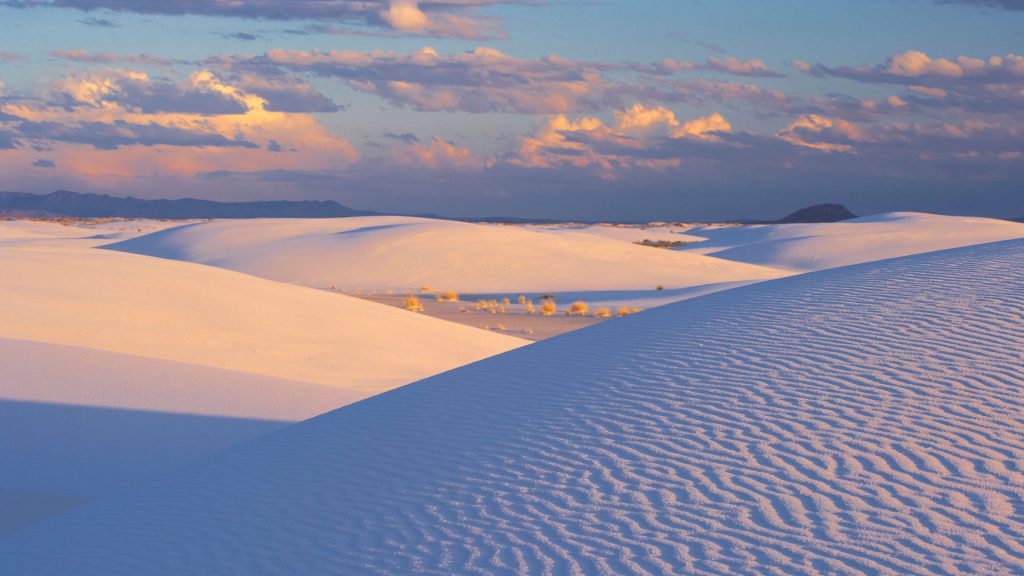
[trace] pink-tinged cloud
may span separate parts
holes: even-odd
[[[854,143],[865,140],[860,128],[843,119],[835,119],[809,114],[797,118],[777,133],[777,137],[794,145],[826,152],[854,152]]]
[[[80,177],[102,180],[168,175],[190,175],[217,170],[318,169],[343,167],[357,160],[357,152],[345,139],[335,136],[309,114],[271,111],[263,98],[227,82],[208,70],[198,70],[181,81],[173,92],[141,72],[115,69],[92,74],[70,76],[54,84],[46,104],[42,101],[0,102],[0,132],[9,133],[12,144],[0,157],[0,166],[21,162],[29,151],[51,150],[60,171]],[[140,106],[136,94],[159,94],[159,106]],[[200,96],[218,104],[194,109]],[[174,96],[183,101],[175,104]]]
[[[603,178],[615,178],[619,170],[636,168],[657,170],[680,166],[681,158],[646,158],[642,151],[659,145],[666,140],[690,139],[700,141],[715,140],[719,134],[731,131],[733,127],[718,113],[681,122],[672,110],[659,106],[648,106],[638,103],[629,108],[615,111],[615,123],[610,125],[595,117],[584,117],[573,120],[562,114],[547,118],[535,133],[522,139],[516,155],[506,160],[509,164],[532,168],[552,168],[560,166],[571,166],[577,168],[594,167]],[[607,147],[627,152],[607,152],[601,148]]]
[[[101,53],[89,52],[83,49],[72,49],[68,50],[56,50],[48,52],[53,57],[74,62],[92,64],[128,64],[158,66],[167,66],[185,63],[188,61],[163,58],[146,54],[134,55],[124,55],[107,52]]]
[[[240,73],[269,77],[285,73],[306,74],[345,81],[352,89],[376,95],[395,105],[426,111],[504,112],[536,114],[560,114],[598,112],[626,106],[636,101],[701,105],[728,102],[788,111],[794,106],[792,99],[778,90],[762,88],[753,84],[673,77],[668,69],[682,69],[683,64],[667,61],[654,66],[626,64],[620,65],[566,60],[555,55],[537,59],[515,57],[493,48],[482,47],[466,52],[444,55],[428,46],[411,52],[271,50],[261,56],[222,56],[209,59],[209,65]]]
[[[441,170],[445,169],[461,171],[470,171],[482,169],[484,165],[483,161],[475,157],[468,148],[460,147],[449,141],[435,137],[427,144],[416,141],[400,146],[391,148],[390,153],[391,160],[398,165],[406,167],[425,168],[431,170]]]
[[[736,75],[758,77],[776,77],[781,76],[781,74],[771,71],[762,60],[754,59],[742,61],[732,57],[719,58],[712,57],[707,60],[707,68],[726,72]]]

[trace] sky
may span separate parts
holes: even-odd
[[[152,198],[192,197],[228,201],[279,199],[332,199],[354,208],[395,213],[635,221],[775,218],[812,203],[843,203],[859,215],[898,210],[1005,217],[1024,217],[1024,0],[0,0],[0,190],[44,193],[60,189]]]

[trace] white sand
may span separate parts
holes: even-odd
[[[1003,220],[904,212],[894,212],[833,223],[698,228],[687,230],[687,235],[704,238],[703,242],[684,247],[682,251],[711,255],[720,258],[801,272],[823,269],[945,249],[1024,237],[1024,224]]]
[[[575,332],[438,376],[282,430],[137,491],[95,502],[0,540],[0,569],[13,574],[425,574],[1019,574],[1024,572],[1024,420],[1024,356],[1024,241],[1013,241],[826,271],[713,294]]]
[[[319,288],[336,286],[341,289],[416,291],[423,285],[466,293],[503,293],[654,289],[659,285],[672,289],[724,282],[764,280],[786,274],[774,269],[686,253],[655,249],[586,233],[572,234],[553,233],[516,226],[474,224],[416,218],[383,216],[336,219],[223,220],[180,227],[113,245],[112,249],[217,266],[276,280]]]
[[[97,245],[180,224],[156,222],[113,222],[87,227],[0,220],[0,535],[93,498],[161,474],[227,447],[377,393],[526,344],[520,340],[336,294],[278,283],[216,268],[97,249]]]
[[[3,274],[0,278],[0,337],[75,346],[200,365],[345,388],[372,394],[523,345],[527,342],[336,294],[284,284],[226,270],[94,248],[105,239],[7,239],[0,246]],[[67,233],[65,227],[45,223],[61,234]],[[82,229],[85,238],[95,235],[95,230]]]

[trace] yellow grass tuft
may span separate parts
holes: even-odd
[[[549,316],[554,315],[557,311],[557,305],[553,299],[545,299],[541,305],[541,314],[545,316]]]
[[[511,304],[509,297],[508,299],[507,297],[502,300],[502,304],[503,306],[507,306]]]
[[[526,301],[525,302],[525,310],[528,315],[533,315],[536,311],[536,309],[533,302],[529,300],[528,300]]]
[[[577,301],[572,303],[570,307],[566,312],[567,315],[572,316],[586,316],[589,310],[589,306],[585,302],[581,301]]]
[[[598,307],[594,312],[594,317],[599,318],[607,318],[611,317],[611,309],[607,307]]]
[[[436,296],[436,300],[439,302],[458,302],[458,295],[455,291],[451,290],[447,290],[443,292],[439,292]]]
[[[420,300],[416,295],[410,295],[404,298],[404,308],[411,311],[416,312],[422,312],[424,309],[422,304]]]
[[[518,298],[518,304],[523,305],[527,304],[527,298],[523,295],[519,295]]]
[[[617,315],[621,317],[637,313],[642,309],[633,307],[626,306],[622,306],[617,310]]]

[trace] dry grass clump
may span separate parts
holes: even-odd
[[[451,290],[447,290],[443,292],[439,292],[436,296],[436,300],[439,302],[458,302],[458,295],[455,291]]]
[[[519,295],[518,298],[518,304],[523,305],[527,304],[527,299],[525,295]]]
[[[545,299],[541,305],[541,314],[544,316],[549,316],[554,315],[557,311],[557,305],[553,299]]]
[[[533,302],[530,300],[526,300],[525,303],[525,310],[528,315],[531,315],[537,312]]]
[[[506,308],[495,299],[489,300],[481,300],[476,302],[474,308],[478,311],[487,311],[493,314],[499,313],[504,314],[506,313]]]
[[[511,303],[509,298],[505,297],[504,299],[503,297],[502,304],[503,306],[507,306]]]
[[[626,316],[640,312],[642,309],[628,306],[620,306],[617,311],[617,315],[621,317]]]
[[[586,316],[589,310],[589,306],[585,302],[581,301],[577,301],[572,303],[567,311],[566,310],[566,315],[573,316]]]
[[[599,318],[607,318],[611,317],[611,309],[608,307],[600,307],[594,310],[594,317]]]
[[[659,285],[656,286],[656,290],[658,291],[662,291],[664,290],[664,286],[659,284]]]
[[[404,298],[404,308],[411,311],[416,312],[422,312],[424,309],[422,304],[420,300],[416,295],[410,295]]]

